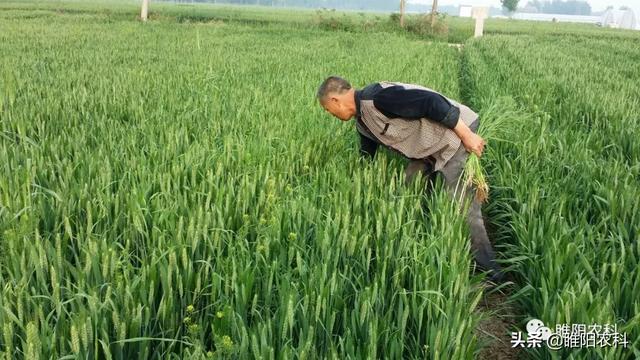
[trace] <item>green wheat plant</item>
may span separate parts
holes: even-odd
[[[516,103],[509,97],[503,97],[497,99],[488,106],[483,109],[480,115],[482,121],[477,132],[489,145],[499,141],[508,141],[503,137],[518,126],[526,122],[522,112],[518,112]],[[471,152],[468,156],[463,170],[462,183],[465,189],[471,188],[475,189],[474,198],[482,203],[487,201],[489,197],[489,185],[484,167],[482,165],[481,160],[475,153]]]

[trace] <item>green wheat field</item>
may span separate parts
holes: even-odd
[[[465,220],[439,183],[432,194],[422,193],[422,182],[403,186],[404,158],[382,150],[372,163],[360,158],[354,122],[342,123],[324,112],[313,96],[326,75],[343,75],[358,88],[381,79],[423,84],[470,105],[486,122],[501,121],[500,137],[490,140],[482,160],[491,188],[485,212],[494,245],[511,281],[509,298],[519,309],[511,331],[523,331],[529,318],[539,318],[546,324],[613,324],[629,338],[627,346],[574,349],[520,349],[524,359],[640,359],[640,32],[604,29],[593,26],[488,19],[484,38],[472,39],[473,23],[449,17],[447,33],[427,35],[398,28],[387,14],[326,12],[152,2],[149,22],[140,22],[138,2],[0,2],[0,354],[3,359],[475,359],[489,343],[476,329],[488,315],[477,306],[486,292],[482,274],[474,273]]]

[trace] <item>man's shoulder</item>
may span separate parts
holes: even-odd
[[[423,90],[425,91],[439,93],[439,92],[433,89],[419,84],[399,82],[386,81],[380,82],[380,83],[383,88],[388,88],[392,87],[396,89],[409,90]]]
[[[367,89],[366,94],[369,95],[368,99],[373,99],[374,96],[378,94],[382,95],[385,94],[393,94],[394,96],[397,94],[403,94],[406,90],[413,91],[423,91],[427,93],[443,95],[439,92],[431,88],[422,85],[409,83],[390,81],[382,81],[373,83],[366,86],[361,90]]]
[[[379,82],[374,82],[376,83],[371,83],[367,85],[360,89],[360,100],[373,100],[376,94],[380,92],[383,88]]]

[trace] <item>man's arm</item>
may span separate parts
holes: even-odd
[[[391,86],[380,91],[373,97],[374,106],[388,117],[401,117],[411,119],[416,119],[424,117],[440,123],[450,129],[454,129],[458,122],[460,115],[460,110],[440,94],[430,91],[422,89],[406,89],[401,86]]]
[[[360,153],[361,157],[367,158],[369,159],[373,159],[377,150],[379,144],[373,140],[361,134],[359,134],[360,138]]]

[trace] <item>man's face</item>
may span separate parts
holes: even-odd
[[[348,121],[352,116],[352,115],[345,101],[344,96],[331,94],[325,100],[320,102],[322,107],[328,112],[339,119],[343,121]]]

